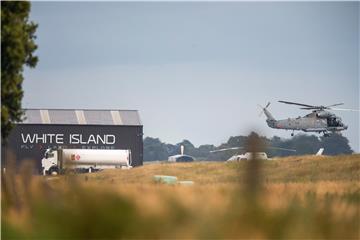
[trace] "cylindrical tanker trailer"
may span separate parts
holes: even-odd
[[[130,168],[131,162],[131,150],[88,149],[47,149],[42,160],[42,169],[43,175],[51,174],[55,174],[62,173],[65,169],[80,170],[85,170],[89,172],[110,168]]]

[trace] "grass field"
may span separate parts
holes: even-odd
[[[348,155],[335,157],[323,157],[303,156],[277,159],[270,161],[245,161],[238,163],[208,162],[151,164],[128,170],[110,170],[89,174],[69,175],[53,177],[32,176],[24,166],[22,173],[14,178],[10,171],[2,178],[2,238],[59,238],[63,239],[126,238],[140,239],[171,238],[192,239],[255,238],[268,239],[311,238],[360,239],[360,155]],[[195,183],[191,186],[171,185],[156,183],[153,179],[153,175],[168,175],[175,176],[180,180],[191,180]]]

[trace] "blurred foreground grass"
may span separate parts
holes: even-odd
[[[260,238],[267,239],[312,238],[359,239],[360,230],[360,155],[355,155],[334,157],[323,157],[301,156],[260,162],[244,161],[239,163],[205,162],[162,164],[152,164],[128,170],[110,170],[97,173],[51,177],[33,176],[28,168],[24,167],[20,174],[16,175],[9,170],[2,177],[2,238],[51,239],[98,239],[121,238],[146,239],[163,238],[194,238],[198,239],[221,238]],[[154,184],[152,177],[159,174],[177,176],[179,180],[191,180],[196,183],[192,186]]]

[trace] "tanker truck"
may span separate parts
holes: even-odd
[[[62,173],[67,170],[70,170],[79,172],[84,171],[89,172],[112,168],[131,168],[131,150],[87,149],[47,149],[41,162],[42,166],[42,172],[44,176],[49,174],[53,175],[57,174]]]

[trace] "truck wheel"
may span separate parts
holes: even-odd
[[[56,167],[51,167],[49,170],[50,175],[58,175],[59,171],[60,170]]]

